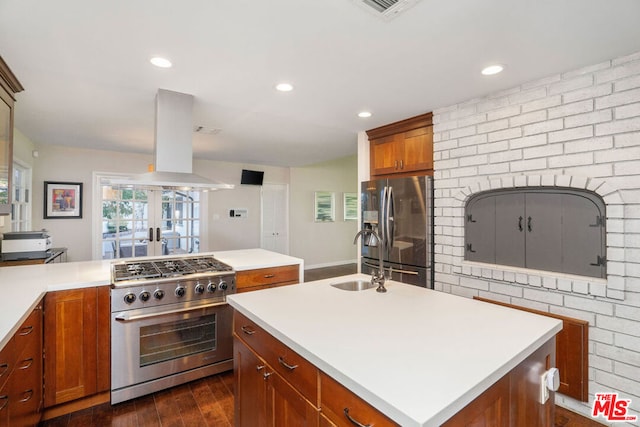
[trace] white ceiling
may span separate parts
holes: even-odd
[[[0,0],[0,53],[26,89],[18,95],[15,126],[37,144],[56,144],[112,150],[151,153],[153,149],[154,98],[158,87],[195,95],[194,124],[222,130],[216,135],[194,134],[194,155],[201,158],[279,166],[300,166],[356,153],[356,133],[545,76],[640,51],[640,0],[423,0],[391,21],[385,21],[354,0],[57,0]],[[487,78],[479,73],[483,66],[497,62],[507,65],[504,73]],[[172,69],[157,69],[147,62],[154,55],[164,55],[175,63]],[[296,85],[292,93],[277,93],[273,87],[282,80]],[[367,120],[355,115],[365,108],[374,114]]]

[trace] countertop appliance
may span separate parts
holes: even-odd
[[[122,261],[111,263],[111,404],[117,403],[210,375],[233,369],[232,326],[232,310],[226,301],[226,296],[235,292],[235,273],[231,267],[217,260],[212,256],[198,256]]]
[[[371,229],[381,238],[381,243],[371,234],[364,235],[361,241],[361,271],[367,275],[378,269],[379,250],[383,251],[382,256],[387,277],[406,283],[432,288],[434,280],[433,259],[434,242],[433,237],[434,220],[433,215],[433,179],[429,176],[416,176],[411,177],[362,182],[361,193],[361,213],[362,229]]]
[[[51,238],[45,229],[40,231],[31,231],[9,232],[3,234],[3,238],[1,244],[2,260],[33,259],[42,258],[47,256],[47,252],[52,246]]]

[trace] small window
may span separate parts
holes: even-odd
[[[602,278],[606,278],[605,204],[599,196],[591,192],[569,188],[539,188],[497,190],[480,193],[470,198],[465,207],[465,260]]]

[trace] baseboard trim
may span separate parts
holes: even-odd
[[[44,408],[41,421],[45,421],[51,419],[74,412],[82,410],[105,403],[110,402],[110,391],[104,392],[69,402],[60,404],[52,407]]]
[[[305,265],[304,271],[305,270],[309,270],[313,269],[322,268],[352,264],[357,264],[357,258],[352,260],[338,261],[334,262],[318,264],[310,265]]]

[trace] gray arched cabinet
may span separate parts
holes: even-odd
[[[465,260],[602,278],[606,278],[605,204],[597,194],[584,190],[555,187],[536,187],[493,190],[476,194],[467,201],[465,208]]]

